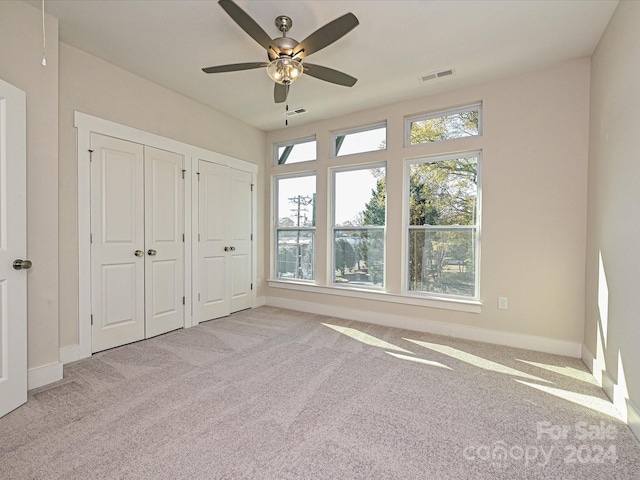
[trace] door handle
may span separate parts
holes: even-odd
[[[29,260],[16,259],[13,263],[13,268],[16,270],[27,270],[31,268],[33,263]]]
[[[225,245],[224,250],[226,252],[230,250],[230,247],[226,246]]]
[[[142,257],[144,254],[145,253],[141,250],[136,250],[134,253],[135,256],[138,257]]]
[[[149,249],[147,253],[148,253],[149,256],[153,256],[157,255],[157,251],[153,249]]]
[[[230,249],[231,251],[235,251],[236,249],[236,247],[235,246],[231,246]]]

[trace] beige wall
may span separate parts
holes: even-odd
[[[78,320],[77,315],[78,299],[77,206],[77,174],[76,131],[73,125],[74,111],[78,111],[148,132],[227,155],[256,164],[262,164],[265,141],[265,134],[261,131],[169,90],[68,45],[60,42],[60,103],[59,107],[60,153],[59,171],[60,182],[60,347],[78,344]],[[259,228],[263,226],[261,218]],[[258,255],[263,255],[260,248]]]
[[[58,20],[46,15],[47,47],[46,51],[47,67],[42,67],[42,19],[40,11],[20,1],[5,0],[0,2],[0,78],[12,84],[26,92],[27,113],[27,199],[28,258],[33,261],[33,268],[28,273],[28,369],[58,363],[58,147]]]
[[[270,286],[266,290],[267,300],[315,303],[353,309],[377,315],[399,316],[415,320],[414,326],[428,320],[554,339],[573,343],[579,347],[583,340],[586,208],[589,108],[589,59],[581,59],[545,70],[504,79],[444,94],[425,97],[298,127],[294,126],[267,134],[268,156],[271,144],[316,134],[318,142],[318,162],[273,167],[269,159],[265,179],[265,218],[269,218],[270,175],[291,172],[298,168],[311,168],[317,171],[318,201],[317,219],[326,218],[326,187],[328,183],[328,168],[351,162],[387,161],[388,222],[387,227],[387,289],[394,293],[401,293],[402,201],[403,158],[480,148],[483,152],[482,181],[481,314],[289,290]],[[403,147],[403,117],[483,101],[484,135],[480,138],[469,138],[410,148]],[[333,159],[329,158],[329,132],[386,120],[388,124],[387,151]],[[319,220],[317,231],[317,276],[320,284],[331,278],[324,265],[329,265],[326,222]],[[497,296],[508,296],[509,310],[497,310]],[[271,251],[268,227],[265,231],[265,252]],[[269,273],[268,254],[263,268]]]
[[[593,372],[597,379],[601,378],[605,389],[623,411],[627,410],[627,398],[634,402],[637,415],[640,402],[640,294],[640,249],[637,242],[640,237],[640,166],[638,146],[640,127],[640,64],[637,59],[640,48],[640,2],[622,1],[615,12],[592,58],[591,79],[591,108],[589,180],[585,346],[596,359]],[[640,418],[636,418],[637,433],[640,434]]]

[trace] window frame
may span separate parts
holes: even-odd
[[[450,141],[465,138],[475,138],[483,136],[483,102],[479,102],[459,107],[431,112],[405,117],[404,139],[405,143],[405,147],[409,148],[424,145]],[[474,135],[430,142],[411,144],[411,127],[414,122],[423,121],[455,114],[474,111],[478,109],[478,134]]]
[[[352,290],[358,290],[363,289],[375,291],[386,291],[387,285],[386,279],[387,221],[388,212],[387,203],[387,197],[385,194],[385,221],[384,225],[342,226],[336,226],[335,216],[337,203],[336,200],[336,174],[343,172],[347,172],[361,170],[370,170],[376,168],[385,168],[385,180],[387,176],[387,162],[378,162],[373,164],[359,164],[332,168],[329,170],[330,180],[330,212],[328,230],[328,239],[330,246],[327,251],[330,252],[330,271],[327,277],[330,286],[334,287]],[[383,234],[383,265],[382,286],[351,285],[336,283],[335,270],[336,272],[335,237],[335,230],[382,230]]]
[[[317,136],[315,135],[277,143],[273,143],[273,163],[275,167],[281,167],[286,165],[305,164],[309,162],[317,161],[317,151],[318,153],[317,144]],[[311,142],[316,142],[315,154],[315,158],[291,163],[285,163],[287,162],[279,163],[280,158],[278,154],[278,150],[282,147],[286,147],[291,146],[292,148],[301,144],[307,143]]]
[[[361,154],[387,150],[388,132],[388,124],[386,119],[384,121],[353,128],[334,131],[331,132],[331,158],[335,158],[348,157],[354,155],[359,155]],[[384,127],[385,129],[385,149],[376,149],[359,152],[350,153],[350,154],[339,155],[337,150],[336,143],[337,138],[341,136],[345,137],[348,135],[361,133],[378,129]]]
[[[403,185],[403,245],[404,251],[402,257],[402,289],[403,295],[434,300],[444,300],[460,302],[481,302],[481,287],[480,283],[481,275],[481,236],[482,214],[482,149],[448,153],[405,159]],[[464,225],[454,225],[414,226],[410,225],[409,197],[410,185],[410,172],[412,164],[435,163],[440,161],[453,160],[476,157],[477,161],[476,217],[474,226]],[[474,285],[475,289],[474,296],[467,296],[414,290],[410,290],[410,272],[409,268],[410,252],[410,233],[412,229],[428,231],[461,230],[472,229],[475,233],[475,258]]]
[[[316,259],[317,241],[317,218],[312,226],[302,227],[297,226],[289,227],[285,227],[279,226],[279,194],[280,190],[279,185],[279,180],[284,179],[290,179],[306,177],[315,177],[315,194],[317,202],[317,171],[305,171],[288,174],[276,175],[272,175],[272,187],[273,191],[272,202],[273,207],[272,212],[272,233],[271,237],[273,242],[273,261],[271,278],[275,280],[286,282],[292,282],[308,284],[315,284],[317,277],[317,263]],[[303,231],[312,232],[313,254],[313,276],[309,279],[282,277],[278,275],[278,252],[279,244],[278,240],[280,231]]]

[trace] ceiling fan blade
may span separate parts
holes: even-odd
[[[303,63],[304,73],[315,78],[343,86],[352,87],[357,81],[357,79],[347,74],[330,68],[308,63]]]
[[[236,23],[250,36],[260,45],[267,50],[273,50],[277,56],[281,52],[266,32],[259,26],[257,22],[250,17],[246,12],[231,0],[219,0],[219,4]]]
[[[275,83],[274,92],[274,99],[275,103],[283,103],[286,101],[288,94],[288,90],[289,90],[288,86],[283,85],[278,83]]]
[[[295,47],[293,56],[300,59],[318,51],[336,41],[353,29],[360,23],[353,13],[348,13],[320,28],[306,38]]]
[[[237,71],[253,69],[264,67],[268,64],[264,62],[250,62],[248,63],[229,64],[225,65],[208,67],[201,69],[206,73],[220,73]]]

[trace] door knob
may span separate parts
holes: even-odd
[[[230,249],[231,251],[235,251],[236,249],[236,247],[235,246],[231,246]]]
[[[144,254],[145,253],[141,250],[136,250],[134,253],[134,255],[138,257],[142,257]]]
[[[31,268],[33,263],[29,260],[16,259],[13,263],[13,268],[16,270],[27,270]]]
[[[157,251],[153,249],[149,249],[147,253],[148,253],[149,256],[153,256],[157,255]]]
[[[226,252],[230,250],[230,247],[226,246],[225,245],[224,250]]]

